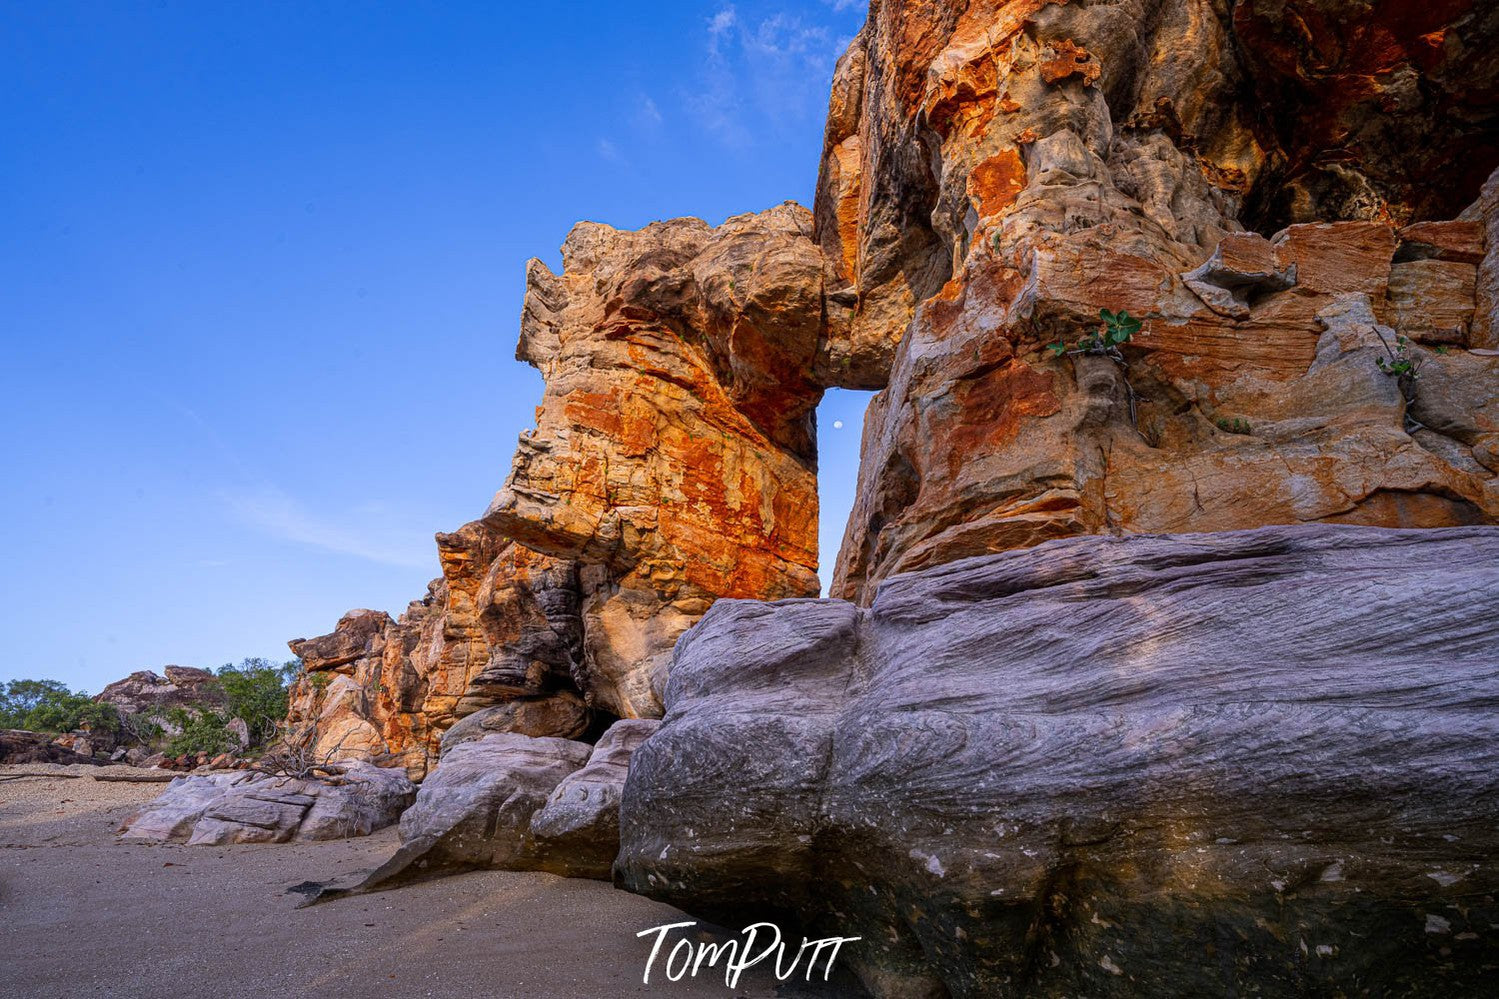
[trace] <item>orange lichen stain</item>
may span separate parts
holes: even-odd
[[[1411,47],[1411,58],[1424,72],[1430,72],[1439,66],[1443,59],[1447,30],[1442,29],[1419,36]]]
[[[725,496],[723,442],[715,437],[691,437],[677,443],[672,457],[685,472],[681,485],[683,494],[691,501],[703,504],[715,515],[728,515]]]
[[[983,161],[970,172],[967,182],[968,194],[980,218],[986,218],[997,214],[1013,205],[1021,192],[1025,189],[1027,179],[1026,168],[1017,149],[1008,148]]]
[[[992,60],[985,59],[964,67],[963,76],[956,80],[944,81],[935,94],[929,96],[926,109],[928,123],[936,133],[946,140],[956,135],[972,137],[982,134],[995,112],[995,92],[997,84],[997,71]]]
[[[934,340],[946,339],[954,331],[956,323],[963,317],[966,285],[962,278],[953,278],[944,284],[937,294],[928,299],[919,307],[918,322],[924,327],[926,336]]]
[[[833,149],[829,163],[837,169],[834,179],[836,195],[835,211],[844,278],[851,281],[857,280],[859,237],[862,221],[863,186],[862,175],[862,142],[858,135],[847,138]]]
[[[1034,128],[1028,127],[1015,137],[1016,144],[1027,145],[1035,143],[1040,137]]]
[[[1027,422],[1057,414],[1062,407],[1054,390],[1052,373],[1034,368],[1016,359],[977,376],[963,380],[954,385],[952,405],[959,421],[932,434],[932,440],[946,439],[948,443],[947,464],[949,473],[955,475],[963,464],[975,458],[1000,451],[1013,441]]]
[[[612,394],[579,391],[570,394],[564,406],[564,413],[569,422],[575,425],[597,430],[610,437],[619,437],[623,424],[617,399]]]
[[[1069,39],[1061,39],[1048,44],[1053,56],[1040,60],[1039,71],[1042,79],[1046,84],[1054,85],[1073,76],[1080,77],[1085,86],[1091,86],[1101,77],[1101,67],[1087,50]]]

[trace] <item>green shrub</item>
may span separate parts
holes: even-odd
[[[25,719],[43,700],[70,693],[67,687],[59,681],[45,680],[17,679],[0,686],[0,727],[20,729],[25,727]]]
[[[263,658],[244,659],[238,666],[227,664],[217,671],[216,682],[227,698],[226,713],[229,718],[242,718],[248,726],[252,745],[261,743],[271,738],[286,716],[288,704],[287,680],[302,668],[299,660],[277,665]]]
[[[0,693],[0,727],[48,733],[63,733],[83,728],[96,732],[117,733],[120,726],[119,717],[113,705],[94,702],[85,691],[75,693],[60,681],[22,679],[8,682]]]
[[[182,707],[174,707],[167,712],[167,720],[181,731],[169,739],[164,748],[167,754],[173,756],[200,753],[215,756],[238,747],[238,739],[227,728],[227,719],[218,713],[210,710],[201,710],[195,714]]]

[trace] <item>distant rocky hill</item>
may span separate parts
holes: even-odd
[[[106,686],[94,699],[99,702],[112,704],[123,715],[143,714],[164,719],[168,710],[175,707],[197,710],[206,707],[218,709],[225,705],[226,699],[212,672],[194,667],[170,665],[163,667],[163,676],[149,670],[140,670]]]

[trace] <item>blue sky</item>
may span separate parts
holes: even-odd
[[[137,668],[286,656],[286,639],[326,632],[350,606],[401,610],[437,571],[432,535],[478,516],[506,474],[517,434],[531,424],[542,381],[513,357],[526,258],[537,255],[555,267],[564,234],[581,218],[627,227],[685,214],[712,220],[812,196],[831,68],[865,13],[852,0],[570,5],[159,2],[56,3],[0,6],[0,310],[6,357],[0,372],[5,489],[0,490],[0,624],[8,638],[0,679],[46,675],[92,690]],[[851,498],[864,394],[832,392],[821,413],[826,576]]]

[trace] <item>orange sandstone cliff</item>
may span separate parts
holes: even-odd
[[[614,717],[654,717],[674,642],[720,597],[783,598],[817,593],[817,523],[815,406],[827,386],[880,388],[865,423],[858,496],[837,561],[832,593],[866,603],[891,574],[1074,534],[1214,531],[1312,521],[1418,527],[1499,522],[1499,176],[1485,180],[1499,163],[1499,8],[1472,0],[1422,4],[1184,0],[1087,4],[1035,0],[877,3],[836,70],[814,212],[789,204],[714,226],[684,218],[628,232],[583,222],[564,243],[562,274],[531,262],[518,354],[547,380],[535,430],[522,435],[511,476],[482,519],[438,540],[443,576],[400,617],[352,611],[331,635],[291,643],[309,670],[293,691],[292,735],[329,753],[380,758],[421,776],[436,761],[443,733],[455,726],[584,738]],[[1101,310],[1126,310],[1144,325],[1114,356],[1056,352],[1094,332]],[[1415,376],[1386,373],[1380,363],[1408,363]]]

